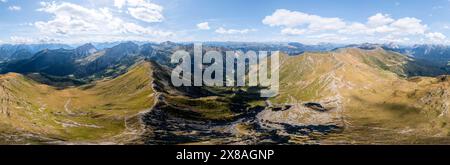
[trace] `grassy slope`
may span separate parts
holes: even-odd
[[[111,80],[100,81],[89,85],[76,88],[70,88],[62,90],[58,90],[48,86],[39,84],[20,75],[11,73],[0,77],[0,96],[2,104],[1,108],[0,123],[9,127],[1,127],[6,129],[1,130],[5,135],[11,132],[15,132],[19,137],[28,134],[39,137],[49,137],[54,140],[78,142],[116,141],[122,134],[131,132],[139,128],[124,128],[127,127],[133,127],[131,123],[136,123],[138,113],[152,106],[154,102],[154,93],[151,85],[152,79],[151,77],[152,71],[150,63],[145,62],[141,62],[132,67],[127,73]],[[30,138],[25,138],[20,143],[27,143]]]
[[[155,83],[163,99],[161,101],[164,106],[159,107],[169,112],[170,114],[184,118],[196,120],[209,121],[224,121],[231,120],[242,113],[232,109],[233,107],[235,95],[226,92],[231,89],[227,88],[205,87],[201,88],[197,87],[175,87],[170,84],[170,68],[165,67],[157,64],[153,64],[156,66],[154,71],[155,73]]]
[[[412,78],[405,78],[409,69],[404,66],[411,61],[408,57],[398,54],[378,49],[372,50],[364,50],[349,48],[327,53],[306,53],[301,56],[291,56],[283,55],[281,59],[280,78],[280,96],[270,99],[274,103],[287,103],[336,99],[342,103],[351,126],[355,128],[382,128],[388,130],[405,131],[412,130],[418,133],[436,135],[447,135],[450,126],[447,123],[450,116],[447,112],[449,108],[449,81],[445,77],[437,78],[420,77]],[[153,79],[150,75],[154,72],[159,75],[163,75],[162,71],[155,71],[155,67],[151,63],[142,62],[133,67],[125,74],[113,79],[101,81],[81,87],[59,90],[45,85],[41,85],[18,74],[9,74],[0,76],[0,139],[0,143],[35,142],[41,140],[57,140],[75,142],[115,142],[130,138],[139,128],[139,123],[138,113],[152,106],[155,98],[151,83]],[[238,111],[232,111],[233,95],[223,97],[207,96],[197,98],[180,95],[181,91],[171,91],[176,89],[171,87],[163,96],[170,113],[199,120],[229,120],[242,113]],[[355,136],[375,136],[372,132],[366,130]],[[166,81],[167,76],[162,76],[160,83],[169,88]],[[379,131],[375,133],[384,133]]]
[[[275,103],[287,103],[311,101],[319,102],[331,99],[338,99],[343,104],[345,112],[353,126],[376,127],[405,131],[414,128],[423,134],[442,135],[447,133],[450,128],[447,123],[449,117],[446,112],[450,101],[447,97],[438,97],[438,95],[448,95],[448,81],[438,81],[434,78],[419,77],[420,82],[404,78],[409,70],[405,66],[410,62],[408,57],[379,49],[371,50],[364,50],[349,48],[327,53],[306,53],[300,56],[282,56],[280,74],[280,95],[270,100]]]

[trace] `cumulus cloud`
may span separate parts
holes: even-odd
[[[10,6],[9,5],[8,10],[13,11],[20,11],[22,8],[19,6]]]
[[[114,0],[114,6],[119,7],[117,8],[121,8],[126,4],[126,0]]]
[[[328,18],[296,11],[292,11],[284,9],[278,9],[271,15],[264,18],[262,22],[267,25],[274,26],[295,27],[302,26],[306,26],[307,29],[311,31],[332,30],[336,30],[345,27],[346,23],[339,18]]]
[[[391,24],[392,27],[397,29],[396,30],[395,32],[398,34],[424,34],[427,29],[427,25],[423,25],[421,20],[414,18],[408,17],[403,18],[399,19]]]
[[[285,28],[283,29],[282,29],[281,33],[284,35],[298,35],[305,34],[306,30],[304,29],[289,28]]]
[[[394,18],[393,20],[389,15],[380,13],[378,13],[368,18],[367,25],[374,27],[383,26],[388,24],[394,22]]]
[[[245,34],[247,33],[256,31],[256,29],[226,29],[222,27],[218,28],[215,32],[221,34]]]
[[[10,42],[16,44],[24,44],[41,43],[61,43],[61,40],[44,36],[45,37],[38,38],[34,38],[19,36],[11,36],[10,38]]]
[[[126,7],[129,14],[136,19],[147,22],[151,23],[156,22],[162,22],[164,18],[162,13],[163,11],[163,7],[159,5],[146,0],[114,0],[114,6],[120,9]]]
[[[42,7],[38,11],[49,13],[53,15],[52,19],[48,21],[38,21],[33,24],[43,33],[48,35],[67,36],[76,36],[87,35],[92,37],[98,35],[103,36],[114,35],[131,36],[129,35],[150,36],[169,36],[173,33],[164,31],[156,30],[150,27],[144,27],[135,23],[128,22],[116,16],[107,8],[93,9],[84,7],[76,4],[65,2],[59,3],[53,2],[51,3],[41,2]]]
[[[307,38],[311,39],[315,40],[314,39],[318,41],[318,42],[329,41],[345,41],[349,39],[347,37],[336,34],[330,33],[325,33],[323,34],[307,36]]]
[[[18,36],[11,36],[10,39],[12,43],[21,44],[27,44],[32,43],[35,41],[31,38]]]
[[[433,32],[431,33],[427,33],[426,36],[430,41],[435,42],[441,42],[445,41],[446,37],[444,34],[437,32]]]
[[[262,23],[274,27],[281,27],[281,34],[288,35],[296,35],[317,36],[321,34],[339,34],[338,37],[353,38],[356,40],[362,40],[365,38],[368,42],[387,41],[389,40],[406,42],[411,40],[410,37],[433,39],[442,38],[442,36],[428,32],[428,26],[422,23],[422,20],[411,17],[407,17],[396,19],[392,18],[389,14],[377,13],[374,15],[367,18],[367,22],[362,23],[360,22],[347,22],[340,18],[334,17],[325,17],[296,11],[292,11],[284,9],[279,9],[262,20]]]
[[[209,24],[208,22],[204,22],[197,24],[197,28],[201,30],[209,30],[210,29]]]

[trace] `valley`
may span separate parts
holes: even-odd
[[[175,87],[171,84],[170,75],[173,68],[169,61],[171,53],[180,49],[185,49],[192,53],[192,45],[167,42],[159,44],[150,44],[138,45],[131,42],[127,42],[101,50],[96,49],[93,45],[87,44],[75,49],[64,49],[42,50],[30,58],[3,63],[0,70],[5,74],[0,75],[0,144],[195,144],[440,144],[449,142],[450,120],[450,78],[445,67],[425,63],[419,59],[377,46],[368,49],[352,46],[331,50],[303,46],[306,48],[321,51],[306,51],[296,55],[288,54],[303,50],[294,49],[281,54],[279,71],[280,75],[280,93],[274,98],[259,98],[259,89],[248,87]],[[220,50],[241,49],[245,46],[233,45],[224,46],[214,43],[204,47],[208,50]],[[254,45],[246,49],[256,49]],[[17,66],[26,66],[25,70]]]
[[[20,144],[37,143],[104,143],[126,141],[134,136],[136,132],[140,131],[139,119],[138,114],[152,106],[155,95],[151,86],[151,67],[149,63],[141,62],[130,68],[128,72],[114,79],[95,82],[95,83],[83,86],[60,89],[38,83],[21,75],[12,73],[7,74],[0,77],[2,110],[1,123],[8,129],[1,133],[5,137],[9,136],[10,132],[8,130],[13,130],[15,135],[23,138],[18,140],[14,138],[6,139],[6,143]]]

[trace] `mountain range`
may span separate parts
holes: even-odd
[[[0,45],[0,62],[9,61],[15,60],[26,59],[32,56],[36,53],[45,49],[61,49],[59,48],[71,49],[71,46],[63,44],[19,44],[15,45],[7,44],[3,44],[5,45]]]
[[[213,42],[205,43],[203,49],[208,50],[272,51],[280,49],[280,93],[274,98],[259,98],[260,87],[176,87],[171,84],[170,75],[174,65],[170,63],[171,54],[179,49],[193,53],[193,43],[175,43],[170,41],[161,43],[143,43],[125,42],[99,47],[95,44],[87,44],[73,48],[60,44],[41,46],[9,45],[1,46],[0,83],[0,143],[5,144],[356,144],[449,144],[450,81],[448,64],[450,47],[435,45],[400,46],[393,44],[371,44],[341,45],[329,44],[307,45],[296,43],[259,43]]]

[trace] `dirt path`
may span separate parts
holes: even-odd
[[[71,110],[70,112],[69,105],[71,102],[71,98],[69,98],[66,102],[64,106],[65,111],[69,114],[73,114],[73,113]]]

